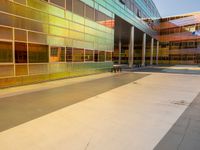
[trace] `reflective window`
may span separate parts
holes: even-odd
[[[15,40],[20,41],[26,41],[27,39],[27,35],[26,31],[22,30],[15,29]]]
[[[99,51],[99,61],[101,62],[105,61],[105,51]]]
[[[0,63],[5,62],[6,63],[14,61],[13,60],[12,43],[10,42],[1,42],[0,40]]]
[[[66,62],[72,62],[72,48],[71,47],[67,47],[66,50]]]
[[[86,5],[86,17],[92,20],[94,20],[94,14],[95,16],[94,12],[94,9],[91,7]]]
[[[22,4],[26,4],[26,0],[14,0],[14,1]]]
[[[112,52],[106,52],[106,61],[112,61]]]
[[[15,69],[16,76],[25,75],[29,74],[28,73],[28,66],[25,64],[16,64]]]
[[[107,27],[112,28],[114,27],[114,20],[110,17],[103,13],[98,11],[99,10],[95,10],[95,21],[100,24]]]
[[[84,50],[82,49],[73,49],[73,62],[83,62],[84,60]]]
[[[104,13],[100,12],[97,10],[95,10],[95,19],[96,21],[101,23],[101,22],[106,20],[106,15]]]
[[[12,35],[12,29],[10,28],[0,27],[0,39],[3,39],[12,40],[13,36]]]
[[[73,12],[79,15],[84,17],[84,3],[79,0],[73,0]]]
[[[13,76],[14,74],[14,65],[1,65],[0,68],[0,77],[4,77]],[[9,81],[5,80],[3,82],[7,82],[6,83]],[[2,82],[2,81],[1,79],[1,84]]]
[[[70,11],[72,11],[72,0],[66,0],[66,9]]]
[[[65,0],[51,0],[49,1],[57,5],[65,8]]]
[[[94,61],[97,62],[99,61],[99,51],[96,50],[95,53],[94,57]]]
[[[85,61],[93,61],[94,59],[93,60],[94,55],[93,54],[93,50],[85,50]]]
[[[49,58],[48,53],[48,46],[46,45],[33,44],[29,44],[29,62],[32,63],[47,63],[49,59],[47,58]]]
[[[28,34],[28,38],[29,42],[38,43],[46,44],[47,42],[47,35],[43,34],[41,34],[33,32],[29,32]]]
[[[15,62],[18,63],[27,63],[27,45],[28,44],[24,43],[15,42]]]
[[[50,62],[64,62],[65,60],[65,48],[61,47],[51,47],[50,54]]]
[[[13,19],[11,15],[7,15],[7,14],[0,13],[0,24],[3,25],[12,26],[13,24]]]

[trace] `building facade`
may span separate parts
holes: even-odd
[[[200,12],[195,12],[197,13],[193,13],[175,16],[169,17],[164,18],[160,19],[160,23],[157,29],[158,29],[159,35],[158,37],[160,41],[159,63],[162,64],[199,64],[200,62]]]
[[[146,20],[153,20],[160,17],[158,12],[152,0],[1,0],[0,7],[0,88],[4,87],[22,85],[37,82],[63,78],[79,76],[107,71],[113,66],[112,56],[116,54],[114,51],[116,43],[119,45],[119,38],[122,47],[125,46],[128,50],[128,63],[132,66],[134,58],[134,38],[138,36],[135,34],[136,30],[140,31],[142,35],[142,41],[140,41],[138,60],[145,57],[145,52],[142,52],[141,45],[145,51],[146,36],[155,37],[157,33]],[[120,34],[118,31],[119,24],[121,21],[125,22],[124,27],[129,27],[120,29]],[[119,51],[120,47],[117,52],[119,61],[123,51]],[[127,37],[121,36],[127,31]]]

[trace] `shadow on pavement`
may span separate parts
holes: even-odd
[[[16,126],[29,121],[47,114],[65,107],[79,102],[89,98],[108,91],[121,86],[137,80],[148,75],[146,74],[122,73],[109,77],[107,77],[90,81],[83,82],[64,86],[55,88],[42,91],[29,93],[24,94],[10,97],[2,98],[0,100],[0,132]]]

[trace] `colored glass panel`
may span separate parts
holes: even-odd
[[[11,42],[4,42],[0,41],[0,63],[5,63],[12,62],[13,61],[13,57],[12,44]]]
[[[18,63],[27,63],[27,45],[28,44],[24,43],[15,42],[15,62]]]
[[[46,45],[33,44],[29,44],[29,63],[46,63],[50,60],[48,59],[49,57],[48,50],[48,46]]]

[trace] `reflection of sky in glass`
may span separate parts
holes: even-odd
[[[177,15],[187,13],[198,11],[200,11],[200,0],[153,0],[155,3],[162,17],[163,15],[163,17],[168,16]]]
[[[200,14],[196,14],[198,15],[195,15],[183,18],[172,20],[170,22],[178,26],[184,26],[192,24],[196,24],[200,23]]]

